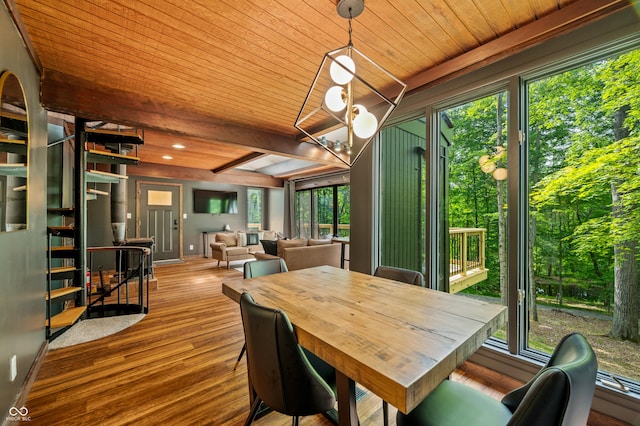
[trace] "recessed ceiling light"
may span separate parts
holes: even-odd
[[[169,155],[163,155],[162,158],[168,160],[174,159],[173,158],[173,157]]]
[[[176,149],[184,149],[185,147],[184,145],[177,143],[175,144],[173,144],[172,147]]]

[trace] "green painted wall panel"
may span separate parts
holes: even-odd
[[[422,271],[422,244],[424,232],[422,225],[424,214],[422,210],[423,203],[422,186],[422,166],[424,159],[424,138],[417,136],[398,127],[392,127],[382,131],[381,154],[381,213],[380,217],[381,233],[381,264]]]

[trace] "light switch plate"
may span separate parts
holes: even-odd
[[[11,356],[10,365],[10,381],[13,382],[17,376],[17,359],[16,355]]]

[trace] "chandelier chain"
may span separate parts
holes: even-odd
[[[349,7],[348,30],[348,34],[349,40],[348,45],[351,46],[353,45],[352,40],[352,9],[353,8]]]

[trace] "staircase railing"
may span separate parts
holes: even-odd
[[[149,280],[153,273],[153,267],[151,253],[151,249],[147,247],[131,246],[108,246],[106,247],[88,247],[87,252],[89,256],[88,266],[87,289],[87,317],[92,317],[121,315],[135,313],[148,313],[149,303]],[[114,261],[112,270],[106,270],[101,266],[94,269],[94,254],[112,252]],[[131,294],[130,283],[137,283],[135,295]]]

